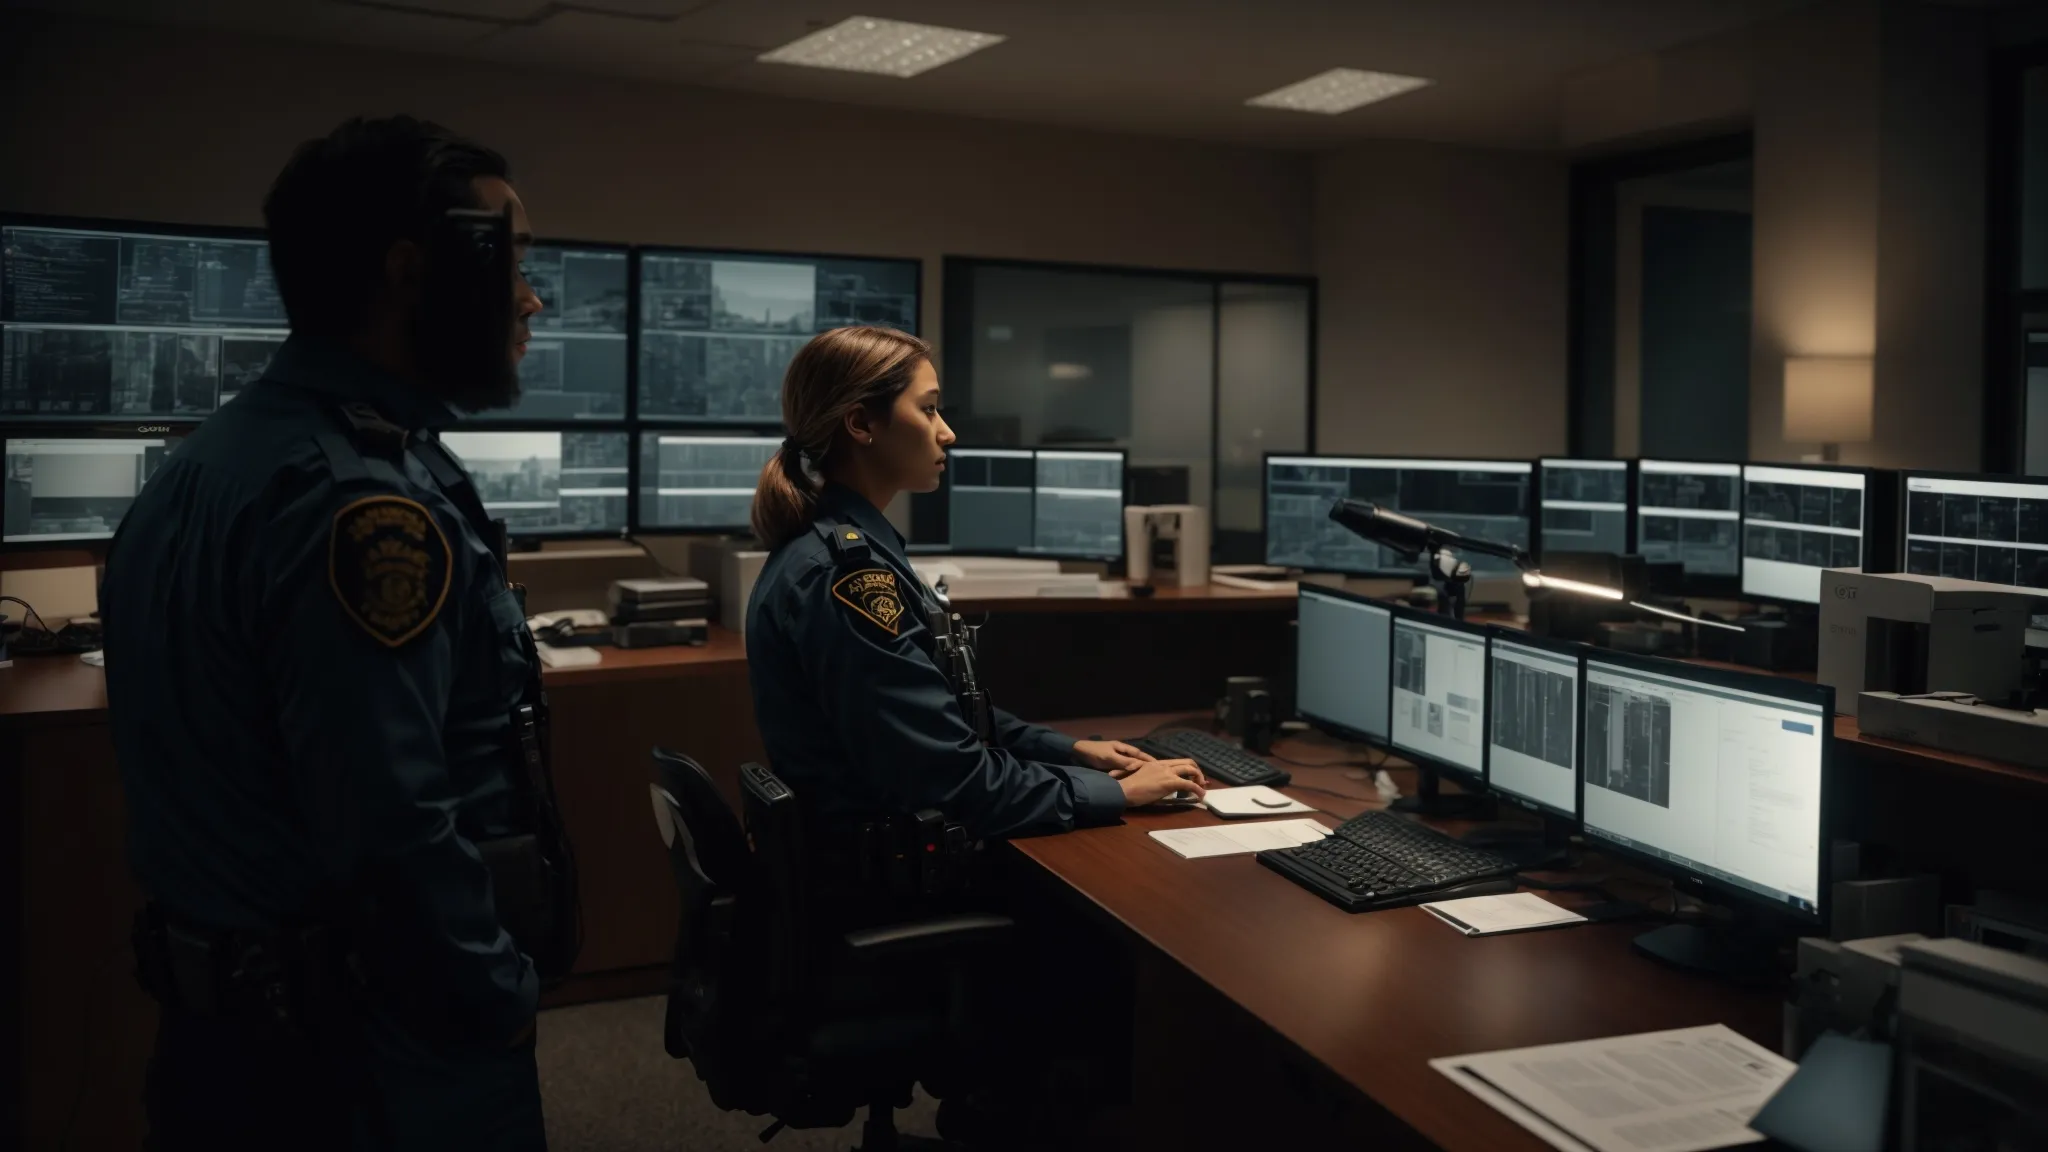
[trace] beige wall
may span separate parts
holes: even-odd
[[[1318,451],[1529,456],[1561,452],[1567,447],[1567,164],[1556,156],[1483,152],[1419,144],[1377,143],[1321,158],[1316,177],[1316,272],[1321,283],[1316,444]]]
[[[293,145],[352,114],[408,111],[440,120],[508,153],[540,233],[567,238],[923,257],[927,262],[925,324],[937,332],[939,256],[949,254],[1291,274],[1313,270],[1311,158],[1306,155],[899,113],[521,70],[455,61],[159,29],[139,30],[11,14],[0,20],[0,209],[230,224],[259,224],[262,194]]]

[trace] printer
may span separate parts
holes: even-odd
[[[1861,693],[1876,692],[1915,696],[1933,692],[1966,694],[1988,702],[2005,702],[2019,690],[2032,595],[2017,588],[1944,577],[1831,569],[1821,572],[1818,680],[1836,689],[1836,710],[1857,717]]]
[[[1207,509],[1189,504],[1127,506],[1124,510],[1127,578],[1131,584],[1151,584],[1155,577],[1181,587],[1197,587],[1210,583],[1210,535]]]

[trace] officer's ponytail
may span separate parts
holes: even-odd
[[[834,329],[818,335],[797,352],[786,372],[782,390],[782,409],[787,438],[760,475],[753,503],[752,522],[755,533],[771,551],[806,531],[814,517],[822,476],[843,441],[846,417],[857,407],[865,407],[875,418],[885,418],[899,395],[910,383],[919,365],[932,357],[929,344],[913,336],[889,328],[863,326]]]

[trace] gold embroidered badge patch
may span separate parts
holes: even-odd
[[[865,569],[845,575],[833,587],[834,596],[893,637],[899,633],[903,606],[897,587],[895,573],[885,569]]]
[[[452,556],[446,537],[430,512],[416,501],[396,496],[372,496],[352,502],[336,513],[330,539],[330,583],[346,614],[387,647],[400,647],[426,630],[444,605],[452,578]]]

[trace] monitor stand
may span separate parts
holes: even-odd
[[[1739,918],[1731,922],[1667,924],[1633,938],[1635,950],[1680,969],[1706,975],[1746,988],[1770,988],[1782,982],[1786,973],[1778,955],[1783,934],[1772,932],[1754,919]]]
[[[1508,859],[1525,871],[1561,871],[1575,867],[1569,853],[1571,826],[1548,816],[1539,816],[1539,823],[1500,821],[1472,829],[1458,838],[1465,844],[1489,850]]]
[[[1415,794],[1395,800],[1388,807],[1393,811],[1440,819],[1491,820],[1495,814],[1493,797],[1488,793],[1463,791],[1447,794],[1441,792],[1441,776],[1434,769],[1418,767],[1418,786]]]

